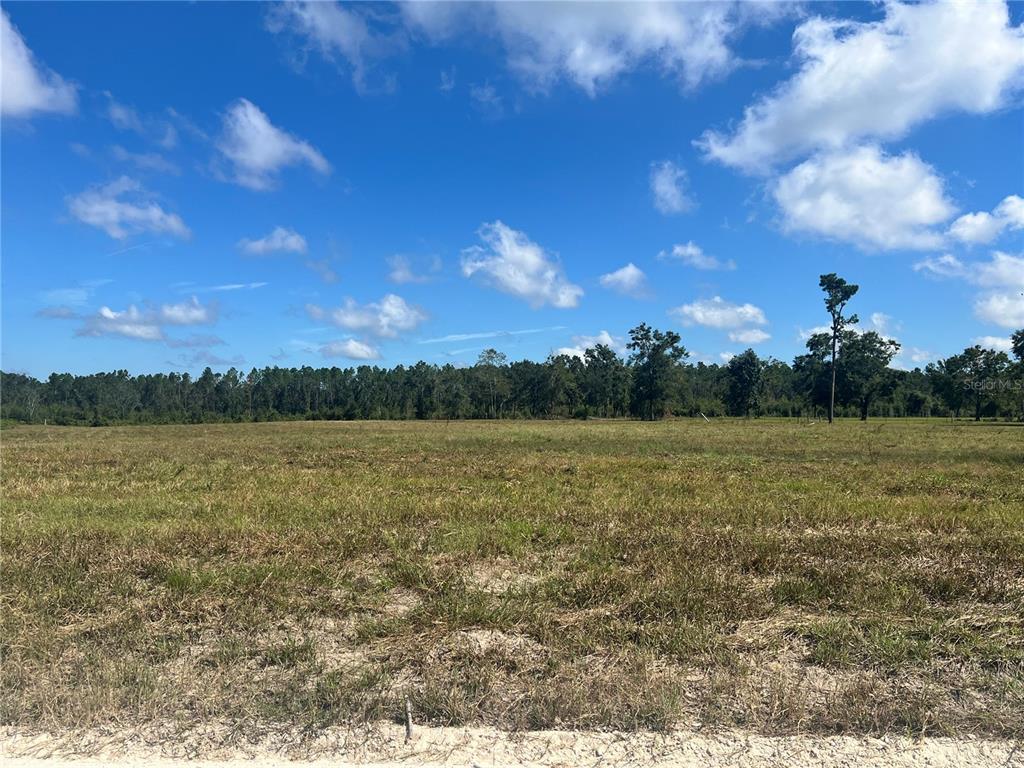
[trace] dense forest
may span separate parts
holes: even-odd
[[[1004,352],[975,346],[921,369],[907,371],[890,367],[901,345],[873,331],[859,332],[857,315],[843,313],[859,287],[830,272],[819,279],[830,321],[829,332],[813,334],[792,364],[761,358],[750,348],[722,365],[690,364],[679,334],[642,324],[631,330],[626,358],[602,343],[586,349],[583,356],[555,355],[542,362],[509,362],[502,352],[486,349],[473,366],[400,365],[390,369],[366,365],[355,368],[254,368],[247,374],[232,368],[222,375],[208,368],[196,379],[185,373],[130,376],[126,370],[81,376],[54,373],[44,382],[22,374],[0,372],[0,417],[7,420],[59,424],[182,423],[292,419],[363,419],[638,418],[650,420],[671,416],[778,416],[814,418],[840,416],[943,416],[1024,420],[1024,328],[1011,336],[1013,359]]]
[[[762,415],[821,418],[827,415],[831,389],[831,338],[825,333],[810,338],[807,352],[789,364],[746,351],[722,365],[688,364],[677,334],[640,326],[631,332],[630,355],[625,359],[603,344],[587,350],[584,358],[562,355],[540,362],[509,362],[501,352],[487,349],[472,367],[437,366],[421,362],[413,366],[338,368],[268,368],[216,373],[208,368],[197,378],[177,373],[131,376],[125,371],[80,376],[54,373],[44,382],[21,374],[3,373],[0,407],[4,419],[55,424],[163,423],[295,419],[404,419],[624,417],[651,419],[666,416]],[[921,369],[906,371],[889,367],[895,348],[873,332],[858,334],[848,331],[838,345],[836,373],[836,415],[853,417],[936,416],[1024,419],[1024,330],[1014,334],[1014,360],[1004,353],[975,347]]]

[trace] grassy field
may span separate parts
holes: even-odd
[[[760,732],[947,733],[1024,737],[1024,428],[917,421],[804,425],[779,421],[672,422],[308,423],[79,429],[20,426],[2,431],[2,721],[19,727],[46,729],[153,724],[180,734],[209,722],[228,723],[227,739],[296,726],[311,735],[326,726],[401,717],[407,696],[419,722],[491,724],[510,729],[740,727]]]

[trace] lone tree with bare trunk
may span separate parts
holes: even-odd
[[[828,416],[828,423],[833,424],[836,384],[837,345],[847,326],[858,323],[859,319],[855,313],[846,318],[843,314],[847,302],[860,290],[858,285],[848,283],[834,273],[820,275],[819,285],[826,294],[825,305],[831,317],[830,339],[831,343],[831,385]]]

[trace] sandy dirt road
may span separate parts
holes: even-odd
[[[888,737],[880,739],[848,736],[768,737],[733,731],[710,734],[688,732],[627,734],[553,731],[512,734],[484,728],[416,728],[412,742],[406,744],[401,726],[383,725],[361,731],[328,731],[300,747],[281,739],[205,749],[200,741],[185,744],[154,739],[152,734],[89,732],[55,738],[50,735],[3,731],[3,768],[101,768],[269,768],[280,765],[289,768],[433,768],[521,766],[528,768],[637,766],[642,767],[762,768],[788,766],[819,766],[861,768],[1024,766],[1024,744],[996,740]]]

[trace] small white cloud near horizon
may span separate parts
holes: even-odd
[[[27,45],[5,10],[0,10],[0,114],[13,118],[27,118],[37,113],[71,114],[77,111],[77,87],[40,63]]]
[[[372,345],[355,339],[351,338],[328,342],[319,348],[320,355],[327,358],[338,357],[359,360],[378,360],[381,356],[379,350]]]
[[[698,325],[723,330],[736,329],[749,325],[767,325],[767,320],[762,309],[750,303],[740,305],[727,302],[718,295],[711,299],[698,301],[680,306],[669,310],[669,314],[680,319],[686,325]]]
[[[891,316],[881,312],[873,312],[870,316],[869,320],[874,330],[879,333],[882,334],[886,333],[890,325],[892,320]]]
[[[582,288],[568,281],[561,265],[556,258],[535,242],[531,241],[524,232],[515,230],[498,220],[483,224],[476,232],[485,245],[464,249],[462,253],[462,273],[468,278],[478,274],[499,290],[526,301],[535,308],[547,305],[557,308],[572,308],[577,306],[583,293]]]
[[[558,330],[564,330],[564,326],[550,326],[552,327],[514,330],[504,330],[448,334],[440,337],[418,340],[419,344],[428,344],[446,342],[453,342],[493,338],[515,337],[521,335],[529,335]]]
[[[197,292],[228,292],[248,290],[253,290],[267,286],[269,283],[265,281],[257,281],[259,282],[237,283],[231,283],[192,289]]]
[[[976,316],[989,323],[1008,329],[1018,329],[1024,327],[1024,294],[1019,293],[993,293],[979,298],[975,301],[974,308]]]
[[[753,328],[739,331],[730,331],[728,335],[729,339],[734,342],[744,344],[755,345],[771,339],[771,335],[761,329]]]
[[[673,215],[683,213],[693,208],[694,204],[691,198],[686,194],[687,178],[686,171],[669,160],[651,163],[649,184],[655,208],[664,215]]]
[[[244,238],[238,242],[237,247],[247,254],[252,255],[266,255],[279,252],[306,254],[308,247],[305,238],[293,229],[277,226],[268,235],[255,240]]]
[[[701,270],[723,270],[732,271],[736,269],[736,263],[731,259],[724,262],[713,256],[706,254],[701,247],[691,240],[686,243],[674,245],[671,250],[659,252],[658,258],[664,260],[675,259],[688,266]]]
[[[156,203],[139,182],[123,175],[118,179],[103,185],[91,187],[82,192],[67,199],[69,211],[75,218],[84,223],[103,230],[112,238],[122,240],[132,235],[144,232],[165,233],[183,239],[189,239],[192,233],[177,214],[169,213]]]
[[[164,333],[151,314],[142,312],[134,305],[130,305],[125,311],[115,311],[106,306],[101,307],[95,314],[86,318],[84,324],[76,332],[75,336],[88,336],[95,337],[111,335],[146,341],[164,341]]]
[[[990,243],[1007,230],[1017,230],[1024,229],[1024,199],[1017,195],[1009,195],[1001,201],[991,213],[983,211],[964,214],[955,220],[949,228],[949,233],[953,238],[969,245]]]
[[[923,259],[914,265],[914,270],[934,277],[958,279],[987,290],[976,295],[974,303],[975,315],[986,322],[1006,328],[1016,329],[1024,326],[1024,256],[1017,256],[996,250],[992,252],[988,261],[965,262],[950,254]]]
[[[797,333],[798,339],[805,342],[815,335],[824,334],[831,334],[831,326],[822,325],[820,326],[814,326],[808,329],[798,328]]]
[[[608,347],[620,355],[624,354],[625,348],[623,340],[613,336],[607,330],[602,330],[595,336],[583,335],[577,335],[572,337],[572,346],[557,348],[556,354],[584,359],[586,349],[592,348],[600,344]]]
[[[1009,337],[987,335],[985,336],[976,337],[972,340],[974,344],[983,348],[1008,353],[1012,353],[1012,339]]]
[[[271,190],[277,183],[279,173],[288,166],[306,165],[321,176],[330,174],[331,166],[321,153],[309,143],[273,125],[267,115],[248,99],[240,98],[231,104],[224,116],[222,134],[217,143],[217,148],[232,166],[227,178],[242,186],[259,191]]]
[[[599,279],[600,284],[607,289],[635,298],[644,298],[648,292],[647,279],[645,273],[631,262],[617,270],[603,275]]]
[[[781,210],[783,229],[789,232],[805,233],[855,245],[864,250],[926,249],[941,247],[944,237],[934,228],[949,219],[956,211],[946,196],[943,183],[931,167],[910,152],[889,157],[876,145],[865,145],[846,151],[815,155],[777,179],[771,186],[771,194]]]
[[[905,353],[913,363],[920,363],[927,362],[935,358],[935,354],[927,350],[915,347],[910,347],[900,351],[901,353]]]
[[[163,326],[179,327],[214,324],[217,319],[217,308],[216,304],[202,305],[194,295],[189,301],[173,304],[163,304],[157,308],[141,309],[133,303],[127,309],[119,311],[103,306],[93,314],[82,316],[83,323],[75,332],[76,336],[85,337],[118,336],[141,341],[166,342],[170,347],[199,346],[198,340],[210,340],[216,337],[194,337],[184,340],[168,338]]]
[[[348,297],[342,306],[334,309],[325,309],[313,304],[306,305],[307,313],[314,319],[321,320],[325,319],[342,328],[385,338],[397,338],[400,333],[413,330],[427,319],[427,315],[419,308],[409,304],[401,297],[394,294],[387,294],[379,301],[361,305]]]
[[[217,318],[217,305],[212,303],[207,305],[201,304],[196,296],[192,296],[190,300],[174,304],[162,304],[156,316],[157,321],[164,324],[179,325],[213,324]]]

